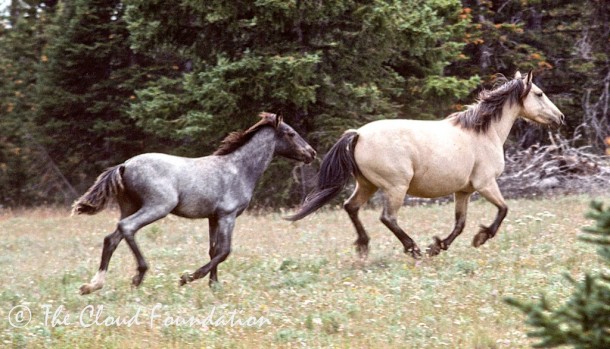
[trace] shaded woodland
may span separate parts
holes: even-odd
[[[536,81],[568,118],[565,126],[551,139],[547,130],[518,122],[509,141],[517,153],[534,154],[538,150],[525,150],[534,145],[548,151],[554,140],[561,139],[559,149],[581,161],[584,152],[600,167],[610,129],[609,103],[610,69],[610,4],[604,0],[571,1],[343,0],[330,2],[298,0],[225,1],[93,0],[57,1],[12,0],[1,12],[0,31],[0,204],[4,207],[71,202],[104,169],[139,153],[156,151],[185,156],[201,156],[211,153],[228,132],[251,125],[261,110],[279,113],[323,155],[343,131],[380,118],[440,119],[474,101],[481,88],[492,87],[497,73],[511,76],[517,70],[534,72]],[[316,167],[295,166],[293,162],[275,160],[258,187],[254,202],[263,208],[296,205],[307,191]],[[528,161],[510,153],[508,163],[524,164]]]

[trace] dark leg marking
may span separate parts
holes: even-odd
[[[475,236],[472,243],[474,247],[478,247],[485,243],[489,239],[495,236],[503,220],[507,216],[508,209],[500,192],[496,182],[490,183],[490,185],[479,191],[481,195],[498,208],[498,211],[494,222],[488,227],[481,225],[481,229]]]
[[[455,224],[453,229],[449,236],[443,240],[436,236],[434,237],[434,241],[428,248],[426,253],[430,256],[438,255],[442,250],[447,250],[452,243],[462,232],[465,225],[468,205],[471,193],[459,192],[454,193],[455,201]]]

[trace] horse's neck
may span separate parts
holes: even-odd
[[[250,140],[229,155],[230,160],[241,170],[240,175],[254,185],[269,165],[273,157],[275,149],[275,132],[270,128],[266,127],[257,131]]]
[[[504,144],[509,135],[513,125],[517,119],[520,109],[518,105],[507,102],[503,105],[502,115],[497,122],[492,123],[490,129],[490,134],[495,138],[496,136],[500,144]]]

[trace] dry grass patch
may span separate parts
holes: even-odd
[[[186,270],[193,271],[208,261],[207,221],[169,217],[139,231],[137,239],[151,267],[140,289],[132,289],[129,282],[135,270],[135,262],[126,244],[120,244],[111,262],[105,288],[90,296],[78,296],[78,287],[91,278],[97,268],[104,236],[113,230],[118,213],[110,211],[91,217],[69,217],[68,210],[48,209],[1,213],[0,298],[0,346],[109,348],[134,347],[186,348],[197,347],[241,348],[262,347],[298,347],[493,348],[526,348],[529,344],[522,315],[502,302],[504,297],[533,298],[543,291],[558,300],[572,291],[560,274],[567,270],[575,277],[600,266],[595,251],[576,240],[581,227],[589,223],[583,216],[591,199],[582,195],[533,201],[509,201],[510,212],[497,237],[479,249],[469,246],[479,223],[490,224],[496,209],[481,200],[471,204],[467,227],[448,252],[416,263],[402,252],[400,243],[378,220],[379,210],[362,210],[362,219],[371,236],[371,251],[367,262],[359,261],[352,246],[355,234],[346,214],[338,209],[321,212],[294,224],[282,220],[280,214],[246,215],[238,219],[234,235],[233,254],[219,268],[220,289],[210,290],[205,279],[183,287],[178,286],[179,275]],[[433,235],[446,235],[452,229],[453,205],[403,208],[400,213],[401,224],[423,248],[431,242]],[[169,318],[204,318],[214,311],[214,319],[234,313],[238,319],[265,318],[271,322],[260,327],[177,325],[163,323]],[[101,325],[81,326],[78,315],[88,306],[103,307],[100,319],[115,318],[129,319],[139,312],[138,322],[131,326]],[[10,309],[18,305],[27,305],[32,311],[32,321],[23,328],[13,328],[8,321]],[[53,311],[60,307],[73,324],[53,326],[45,316],[45,307]],[[85,324],[91,324],[95,318],[85,313]]]

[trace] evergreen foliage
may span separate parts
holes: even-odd
[[[143,148],[143,135],[125,112],[143,73],[134,63],[135,58],[127,43],[128,33],[122,17],[123,4],[116,0],[78,0],[59,4],[56,17],[47,30],[52,39],[43,52],[44,57],[39,70],[37,84],[37,110],[34,119],[42,136],[41,140],[52,158],[60,164],[60,169],[82,189],[91,184],[86,181],[104,168],[124,160]]]
[[[48,20],[47,12],[34,2],[13,1],[9,12],[0,18],[4,25],[0,27],[0,189],[0,207],[4,205],[24,205],[41,198],[34,188],[34,184],[37,180],[36,174],[31,171],[36,151],[31,145],[31,137],[35,130],[32,126],[32,115],[38,105],[35,96],[37,68],[41,58],[41,53],[46,40],[43,29]]]
[[[128,18],[136,49],[152,54],[162,51],[179,52],[183,60],[182,68],[186,74],[172,79],[160,79],[138,93],[138,102],[132,106],[131,113],[146,130],[181,139],[190,137],[203,143],[199,150],[214,143],[237,126],[245,127],[258,111],[267,109],[283,113],[289,122],[302,132],[312,133],[314,145],[329,146],[345,128],[357,126],[368,120],[398,116],[401,104],[418,100],[421,95],[459,98],[468,94],[478,81],[450,78],[463,84],[451,91],[451,86],[443,85],[443,68],[458,55],[462,45],[453,39],[466,25],[456,20],[460,2],[448,0],[428,2],[410,1],[373,2],[344,0],[330,3],[303,1],[184,1],[180,7],[171,2],[129,1]],[[404,94],[405,86],[423,92],[419,94]]]
[[[172,78],[160,78],[137,92],[138,100],[131,106],[131,114],[146,131],[177,140],[190,148],[187,154],[195,156],[207,153],[231,130],[248,126],[259,111],[268,110],[280,113],[317,148],[327,149],[345,129],[355,127],[374,119],[396,117],[409,110],[409,117],[421,117],[417,109],[409,104],[426,105],[421,98],[455,99],[466,96],[479,82],[477,76],[464,79],[444,76],[444,67],[457,57],[463,45],[454,39],[467,26],[457,18],[460,8],[459,2],[448,0],[427,2],[413,1],[340,1],[334,2],[290,1],[184,1],[180,7],[170,2],[129,1],[127,15],[135,49],[148,55],[178,52],[182,59],[181,68],[185,74]],[[270,184],[279,204],[299,203],[300,195],[291,195],[291,191],[298,191],[290,181],[267,181],[263,178],[264,183]],[[273,166],[265,178],[285,177],[293,165]]]
[[[604,138],[610,135],[608,82],[610,78],[609,11],[607,1],[528,0],[432,0],[341,0],[330,2],[295,0],[203,0],[73,0],[13,0],[5,11],[0,10],[0,192],[0,205],[20,205],[65,200],[71,186],[81,193],[103,168],[120,162],[140,152],[159,151],[188,156],[201,156],[212,152],[228,132],[249,126],[262,109],[282,114],[322,155],[344,130],[381,118],[440,119],[472,102],[481,85],[490,87],[496,72],[511,76],[515,70],[535,69],[545,91],[567,116],[568,122],[561,132],[602,152]],[[255,197],[262,203],[280,206],[298,203],[304,190],[289,178],[296,177],[294,162],[279,161],[270,168]],[[518,123],[514,138],[526,146],[543,140],[543,130]],[[48,183],[62,183],[62,190],[49,191],[46,172],[55,174]]]

